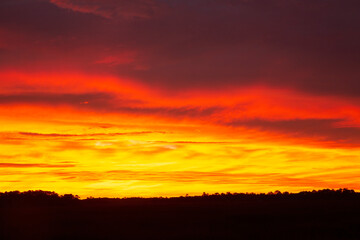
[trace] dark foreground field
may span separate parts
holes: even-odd
[[[360,194],[347,190],[323,190],[316,192],[305,192],[297,194],[277,194],[265,195],[241,194],[205,195],[201,197],[185,197],[166,199],[95,199],[79,200],[71,195],[59,196],[53,193],[39,191],[22,193],[16,192],[0,194],[0,239],[159,239],[360,239]]]

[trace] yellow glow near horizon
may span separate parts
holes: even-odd
[[[271,141],[273,136],[264,137],[264,133],[244,129],[236,132],[232,129],[201,124],[174,123],[158,120],[157,124],[146,124],[141,120],[134,121],[130,118],[103,115],[104,119],[111,121],[92,124],[92,120],[100,116],[83,116],[79,115],[76,122],[60,122],[50,118],[43,121],[39,119],[8,119],[2,120],[0,149],[1,155],[0,168],[3,172],[0,176],[0,191],[39,189],[63,193],[72,193],[84,197],[92,196],[97,197],[165,196],[198,195],[204,192],[212,193],[219,192],[246,192],[293,191],[344,187],[359,189],[360,150],[356,148],[331,148],[290,143],[285,141]],[[51,116],[52,109],[42,109],[47,113]],[[67,116],[65,108],[60,111],[65,113],[62,117]]]

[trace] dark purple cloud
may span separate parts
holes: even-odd
[[[293,88],[316,94],[330,94],[357,97],[360,86],[360,46],[359,14],[360,2],[356,0],[314,0],[310,1],[296,0],[255,0],[243,1],[221,0],[175,0],[171,1],[159,0],[116,1],[84,0],[55,0],[51,2],[43,0],[5,0],[0,3],[0,29],[7,31],[8,39],[0,53],[0,69],[14,68],[24,70],[78,71],[104,73],[134,78],[151,85],[176,91],[192,88],[212,88],[258,84]],[[114,59],[128,55],[129,51],[133,53],[131,61],[120,61],[121,64],[104,64],[104,59]]]
[[[60,7],[65,8],[84,13],[92,14],[101,16],[107,18],[123,18],[127,19],[138,18],[148,18],[153,16],[161,6],[160,1],[150,0],[134,0],[130,1],[108,0],[104,0],[100,1],[96,0],[86,0],[88,1],[80,0],[49,0],[53,3]]]

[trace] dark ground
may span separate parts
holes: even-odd
[[[360,194],[352,190],[323,190],[316,192],[305,192],[297,194],[274,194],[270,195],[240,194],[228,194],[197,197],[185,197],[166,199],[157,198],[151,199],[95,199],[79,200],[71,195],[59,196],[53,193],[39,191],[22,193],[16,192],[0,194],[0,239],[34,239],[38,240],[47,239],[360,239]]]

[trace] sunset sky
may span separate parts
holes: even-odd
[[[295,192],[306,190],[329,188],[350,188],[360,191],[360,0],[91,0],[0,0],[0,192],[18,190],[44,190],[77,194],[82,197],[107,197],[200,195],[204,192],[267,192],[276,190]]]

